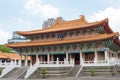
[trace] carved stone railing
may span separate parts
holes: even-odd
[[[73,67],[74,65],[74,59],[72,59],[69,61],[68,62],[65,58],[64,61],[59,61],[59,59],[56,60],[58,61],[49,61],[49,63],[46,61],[41,61],[39,65],[39,67],[70,67],[68,66]]]
[[[100,60],[102,61],[83,61],[82,66],[107,66],[112,65],[110,64],[106,61],[104,60]]]
[[[20,67],[20,62],[19,60],[17,64],[17,62],[16,59],[13,63],[13,61],[8,62],[4,61],[6,62],[0,62],[0,67],[4,68],[10,66],[8,65],[13,65],[18,67],[19,65]]]
[[[30,65],[30,68],[28,69],[26,74],[24,78],[26,79],[30,77],[30,75],[32,75],[34,71],[36,71],[39,66],[39,58],[38,60],[34,65]]]
[[[2,63],[1,62],[0,67],[5,67],[5,70],[4,68],[0,77],[3,77],[4,76],[9,72],[16,67],[20,67],[20,65],[16,63],[16,61],[13,62],[12,60],[10,63],[4,62],[6,63]]]

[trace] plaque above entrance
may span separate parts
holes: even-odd
[[[57,33],[56,36],[58,39],[63,39],[63,34],[61,33]]]

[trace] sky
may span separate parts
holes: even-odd
[[[65,21],[69,20],[78,19],[80,15],[85,15],[86,18],[88,22],[92,22],[101,20],[107,18],[109,19],[109,24],[111,29],[115,32],[120,32],[120,0],[0,0],[0,44],[4,44],[8,42],[6,41],[11,38],[12,38],[12,32],[15,31],[24,31],[40,29],[42,28],[42,23],[49,18],[63,17]]]

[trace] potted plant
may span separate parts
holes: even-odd
[[[46,69],[41,69],[41,77],[44,78],[45,78],[47,73]]]
[[[95,76],[95,69],[93,68],[90,69],[91,76]]]

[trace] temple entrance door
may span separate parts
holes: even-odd
[[[47,59],[47,55],[42,55],[43,59],[42,57],[42,61],[45,61],[46,63]]]
[[[94,61],[94,52],[88,52],[86,53],[85,54],[85,61]]]
[[[73,53],[71,54],[73,59],[74,59],[76,65],[79,64],[80,64],[80,54],[78,53]]]

